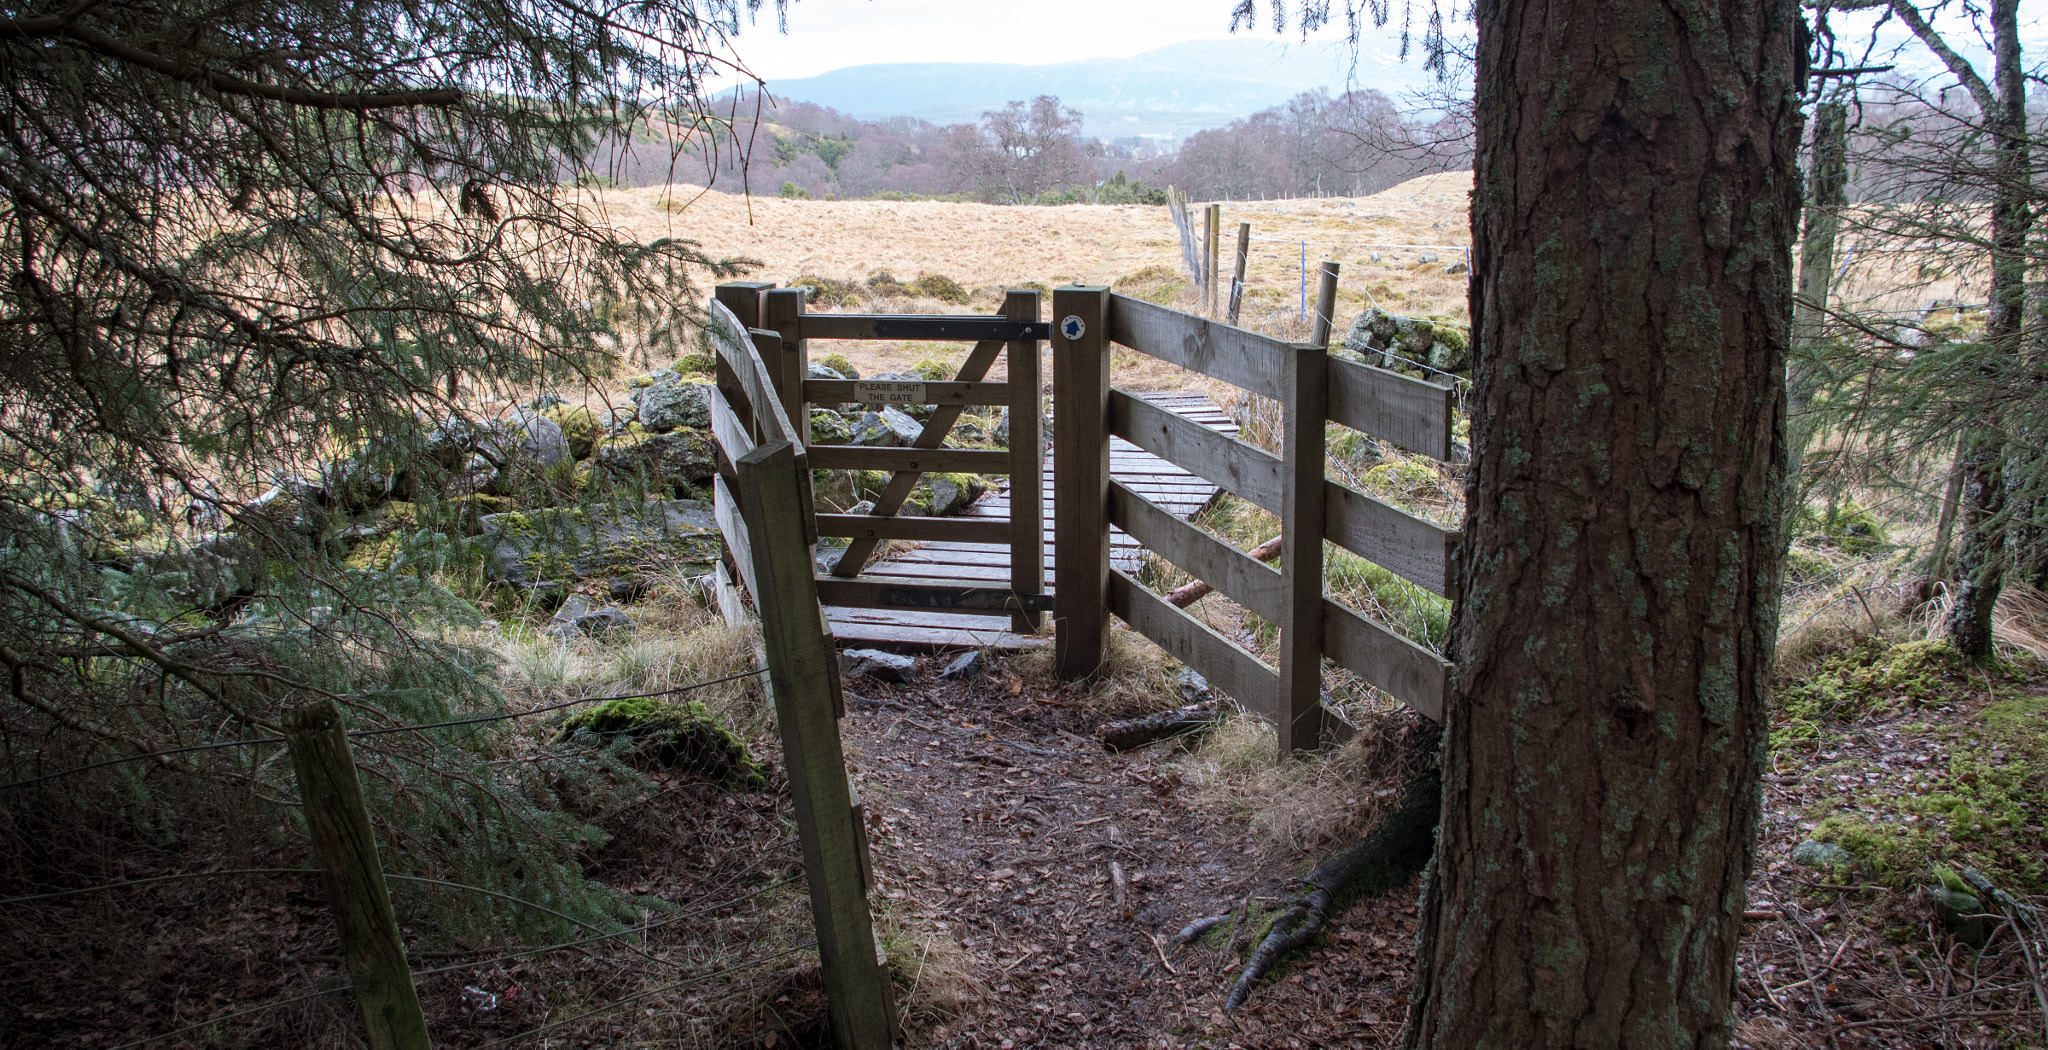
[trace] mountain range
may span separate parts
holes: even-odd
[[[1354,69],[1348,48],[1340,44],[1285,44],[1250,38],[1191,41],[1124,58],[1093,58],[1043,64],[955,63],[898,63],[855,65],[808,77],[768,81],[771,96],[825,105],[865,120],[908,115],[941,124],[971,122],[1008,102],[1050,93],[1084,114],[1087,135],[1107,139],[1136,136],[1176,139],[1281,104],[1301,92],[1322,88],[1338,94],[1348,85],[1381,90],[1400,103],[1403,93],[1424,87],[1430,79],[1418,63],[1369,52],[1361,53]]]

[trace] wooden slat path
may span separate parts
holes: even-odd
[[[841,645],[886,645],[926,648],[983,647],[1013,649],[1044,645],[1050,639],[1015,635],[1007,615],[879,610],[827,606],[825,612]],[[1003,544],[938,541],[874,562],[865,575],[933,578],[1004,586],[1010,578],[1010,548]],[[1182,520],[1193,516],[1216,498],[1218,486],[1118,438],[1112,438],[1111,476]],[[1156,392],[1137,395],[1146,401],[1228,435],[1236,435],[1238,425],[1204,393]],[[1048,594],[1052,589],[1054,561],[1052,534],[1056,493],[1049,451],[1039,476],[1045,500],[1046,578]],[[1144,551],[1134,539],[1114,528],[1111,535],[1112,565],[1134,574],[1142,564]],[[987,495],[960,518],[1007,520],[1010,514],[1008,492]]]

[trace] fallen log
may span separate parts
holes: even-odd
[[[1205,730],[1214,726],[1221,714],[1213,701],[1130,719],[1103,724],[1098,731],[1098,736],[1104,748],[1112,752],[1132,750],[1159,740]]]
[[[1435,734],[1418,734],[1428,750],[1406,782],[1401,803],[1365,839],[1320,863],[1302,883],[1308,892],[1274,920],[1263,940],[1251,954],[1223,1007],[1232,1012],[1246,1003],[1254,987],[1284,955],[1308,943],[1323,928],[1335,904],[1388,893],[1404,884],[1427,864],[1434,850],[1441,805],[1441,778],[1435,759]]]
[[[1214,588],[1206,582],[1194,581],[1175,589],[1166,596],[1166,602],[1178,608],[1184,608],[1212,592]],[[1258,561],[1266,561],[1277,557],[1281,554],[1282,538],[1277,536],[1261,544],[1249,552],[1249,556]]]

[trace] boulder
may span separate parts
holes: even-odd
[[[581,635],[604,635],[615,631],[630,633],[635,627],[634,621],[625,611],[611,605],[594,609],[582,595],[571,595],[555,613],[551,619],[547,632],[566,639]]]
[[[810,362],[807,368],[807,378],[813,380],[846,380],[848,377],[834,369],[818,362]]]
[[[684,427],[704,428],[710,425],[710,383],[685,380],[672,374],[665,374],[656,384],[635,391],[639,423],[648,430],[661,433]]]
[[[559,589],[572,580],[598,579],[630,585],[650,574],[692,576],[708,574],[719,558],[723,543],[708,502],[688,500],[654,500],[640,503],[626,501],[488,515],[480,519],[489,548],[485,566],[490,577],[519,587]]]
[[[940,673],[941,679],[967,679],[980,675],[986,666],[982,650],[976,649],[963,652],[947,663]]]
[[[271,488],[245,505],[244,516],[255,515],[270,525],[301,536],[315,536],[325,531],[332,517],[322,504],[323,489],[313,482],[295,476],[279,476]]]
[[[528,465],[546,468],[572,459],[569,442],[559,424],[531,409],[519,408],[508,418],[493,422],[477,429],[474,436],[477,451],[501,470],[516,465]]]
[[[851,444],[868,447],[898,447],[903,443],[897,430],[884,421],[878,412],[866,412],[852,425]]]
[[[561,428],[567,441],[571,456],[578,460],[586,459],[592,454],[595,442],[602,429],[602,424],[596,412],[584,406],[556,405],[541,410],[543,415]]]
[[[1825,870],[1840,869],[1853,871],[1861,867],[1860,863],[1854,855],[1839,845],[1809,839],[1801,842],[1792,849],[1790,858],[1794,864],[1804,867]]]
[[[1989,913],[1977,895],[1945,886],[1931,886],[1926,888],[1932,909],[1943,928],[1959,941],[1973,948],[1982,948],[1987,944],[1993,932],[2003,921],[1999,915]]]
[[[139,555],[134,571],[145,572],[174,599],[196,608],[213,608],[234,597],[253,594],[264,583],[270,561],[250,542],[237,535],[228,534],[211,536],[192,544]]]
[[[905,683],[911,681],[915,674],[915,659],[909,656],[872,649],[848,649],[839,654],[841,675],[846,677],[867,676],[883,682]]]
[[[926,474],[913,498],[930,516],[944,516],[958,513],[970,506],[988,490],[987,480],[976,475],[953,473]]]
[[[707,429],[679,428],[666,433],[650,434],[644,431],[632,431],[606,439],[600,443],[591,459],[592,469],[617,478],[643,477],[650,486],[670,488],[681,485],[698,485],[715,475],[717,467],[715,445]]]
[[[841,413],[825,408],[813,408],[810,413],[809,428],[811,444],[845,445],[854,443],[854,432],[852,427]]]
[[[895,431],[900,445],[908,447],[915,443],[922,434],[923,425],[903,411],[893,406],[883,408],[878,415],[882,423]]]

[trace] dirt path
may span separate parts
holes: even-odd
[[[1408,981],[1414,890],[1357,905],[1333,926],[1328,938],[1231,1019],[1219,1012],[1251,930],[1240,930],[1235,953],[1207,946],[1166,949],[1166,941],[1187,922],[1254,899],[1287,896],[1289,880],[1319,858],[1271,855],[1239,825],[1204,809],[1168,761],[1150,753],[1108,755],[1090,737],[1096,724],[1071,693],[1045,694],[998,667],[968,682],[937,681],[929,674],[906,686],[852,679],[844,738],[864,796],[882,896],[912,951],[926,934],[949,939],[976,988],[959,1014],[912,1025],[912,1046],[1022,1047],[1377,1046],[1396,1034]],[[1112,864],[1127,877],[1126,904],[1117,907]]]

